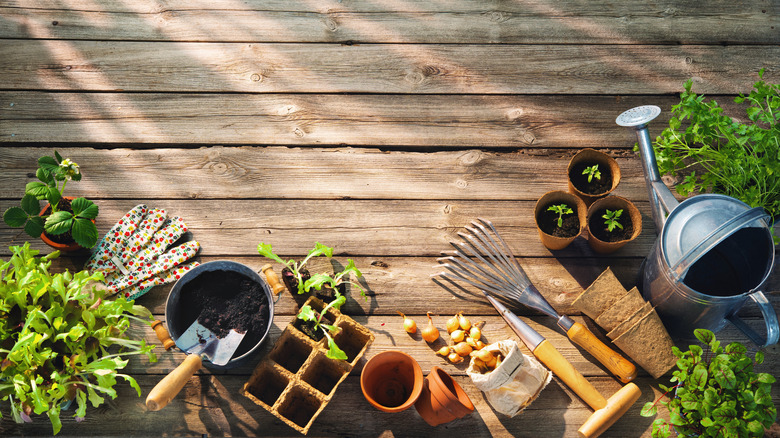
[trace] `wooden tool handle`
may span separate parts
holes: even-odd
[[[608,368],[610,372],[618,378],[623,383],[628,383],[634,380],[637,375],[637,371],[636,366],[602,342],[591,332],[583,325],[579,323],[574,323],[567,333],[568,337],[574,342],[583,348],[596,358],[601,363]]]
[[[146,400],[147,409],[151,411],[156,411],[161,409],[167,405],[181,390],[190,378],[201,368],[202,360],[199,355],[193,354],[188,356],[180,365],[158,383],[149,394]]]
[[[274,272],[271,264],[265,264],[261,269],[267,280],[272,289],[274,295],[278,296],[284,291],[286,287],[280,282],[279,278],[275,272]]]
[[[158,338],[162,342],[164,349],[169,350],[176,345],[172,339],[169,333],[161,321],[155,320],[151,326],[155,332]]]
[[[606,406],[607,402],[605,398],[572,366],[570,362],[563,357],[557,349],[545,339],[534,349],[533,354],[543,363],[561,380],[584,401],[593,409],[597,410]]]
[[[622,388],[609,398],[606,407],[595,411],[578,430],[580,438],[595,438],[602,434],[623,415],[638,400],[641,395],[640,389],[633,383],[629,383]]]

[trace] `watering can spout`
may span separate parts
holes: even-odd
[[[661,111],[659,107],[652,105],[647,105],[629,109],[617,117],[616,121],[618,125],[634,129],[636,133],[643,165],[646,185],[653,218],[657,233],[661,230],[667,216],[679,203],[671,192],[663,183],[661,179],[648,131],[647,124],[659,115]]]

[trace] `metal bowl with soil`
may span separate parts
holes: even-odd
[[[222,367],[206,362],[206,366],[213,369],[228,369],[247,363],[260,349],[263,342],[267,337],[273,320],[274,306],[270,287],[260,275],[250,268],[240,263],[228,261],[213,261],[202,264],[187,272],[172,288],[166,303],[166,321],[171,337],[175,340],[196,320],[220,337],[225,336],[230,329],[247,332],[230,361]]]

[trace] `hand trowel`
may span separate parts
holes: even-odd
[[[238,333],[235,329],[231,329],[225,337],[219,338],[210,330],[202,325],[196,320],[184,333],[175,340],[175,344],[183,351],[188,354],[187,358],[175,369],[158,383],[149,394],[146,400],[147,408],[152,411],[160,410],[168,404],[180,391],[189,379],[201,368],[203,358],[216,366],[223,366],[228,363],[243,339],[246,333]]]

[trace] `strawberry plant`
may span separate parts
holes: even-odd
[[[23,227],[24,231],[32,237],[40,237],[42,233],[52,236],[62,236],[70,233],[73,241],[86,248],[91,248],[97,243],[98,235],[97,229],[93,221],[98,216],[98,206],[82,197],[70,201],[63,199],[63,193],[68,181],[81,181],[79,165],[67,158],[63,159],[59,153],[55,151],[55,157],[46,156],[39,158],[36,176],[40,180],[27,183],[20,207],[12,207],[5,211],[3,219],[10,227]],[[39,214],[41,210],[39,201],[46,200],[51,207],[46,214]],[[66,243],[67,239],[60,243]]]
[[[90,274],[86,271],[53,274],[49,272],[51,261],[60,254],[56,251],[44,257],[36,257],[39,251],[31,250],[28,243],[21,247],[15,246],[10,248],[13,254],[9,261],[0,260],[0,402],[8,402],[14,419],[18,423],[32,421],[32,415],[48,414],[55,435],[61,430],[60,413],[64,402],[76,401],[75,417],[78,422],[85,417],[87,405],[98,406],[102,404],[106,395],[114,399],[117,395],[114,387],[119,377],[125,380],[141,395],[140,387],[131,376],[118,372],[129,363],[125,356],[143,354],[154,362],[156,358],[144,340],[131,340],[127,333],[132,320],[148,323],[152,320],[148,310],[120,297],[115,300],[104,300],[105,292],[94,287],[95,282],[103,280],[101,273]]]
[[[776,411],[771,395],[771,386],[776,379],[768,373],[754,373],[753,365],[763,363],[764,355],[760,350],[755,355],[755,361],[747,355],[745,346],[737,342],[732,343],[723,348],[710,330],[696,329],[693,334],[705,345],[706,350],[697,345],[691,345],[688,351],[683,352],[672,346],[673,353],[679,358],[671,382],[676,384],[670,387],[659,385],[666,392],[658,401],[646,403],[641,411],[642,416],[651,417],[656,415],[658,404],[665,406],[669,410],[670,420],[656,419],[653,423],[652,437],[673,437],[673,428],[680,436],[713,437],[760,437],[764,435],[765,428],[769,428],[775,421]]]

